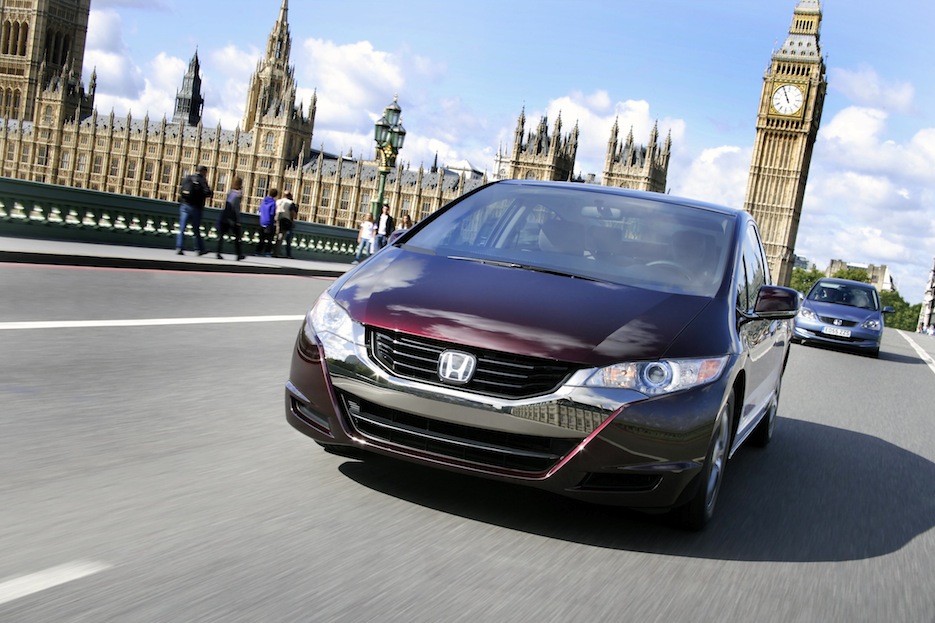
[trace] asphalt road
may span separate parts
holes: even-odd
[[[658,517],[577,503],[532,490],[375,459],[362,462],[329,455],[285,424],[282,402],[290,352],[304,312],[329,281],[321,278],[0,264],[0,619],[3,623],[250,621],[634,621],[935,622],[935,375],[906,338],[935,355],[935,338],[887,330],[880,360],[796,345],[786,374],[776,435],[768,450],[744,448],[730,462],[715,522],[704,533],[682,533]]]

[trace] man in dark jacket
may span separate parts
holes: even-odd
[[[374,253],[384,247],[395,228],[395,220],[389,213],[389,204],[384,204],[382,208],[382,213],[375,225],[376,234],[374,244]]]
[[[274,188],[269,190],[268,194],[264,198],[259,208],[260,233],[258,245],[256,251],[256,256],[271,256],[272,254],[276,230],[275,216],[276,210],[276,199],[278,195],[278,190]]]
[[[179,229],[176,241],[176,250],[179,255],[184,255],[184,236],[187,225],[191,226],[195,240],[195,244],[198,255],[207,254],[201,232],[201,222],[203,209],[206,201],[213,196],[213,192],[208,183],[206,177],[208,170],[206,166],[200,164],[194,174],[185,177],[182,182],[180,192],[180,206]]]

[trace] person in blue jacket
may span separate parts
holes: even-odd
[[[275,215],[276,209],[276,199],[278,195],[278,189],[272,188],[264,198],[259,208],[260,233],[258,245],[256,251],[256,255],[270,257],[272,254],[276,231]]]

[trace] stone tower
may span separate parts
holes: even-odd
[[[667,137],[661,151],[658,142],[658,125],[653,126],[648,146],[635,145],[632,128],[623,144],[619,139],[619,123],[615,120],[608,143],[607,155],[602,180],[602,185],[663,193],[666,189],[667,171],[671,149],[671,134]]]
[[[188,69],[183,79],[182,89],[177,92],[173,122],[184,125],[197,126],[201,120],[204,102],[201,92],[200,62],[196,51],[190,62]]]
[[[744,207],[758,222],[773,277],[777,284],[786,285],[790,283],[794,259],[794,250],[812,153],[819,126],[826,88],[826,70],[819,43],[822,13],[819,0],[798,0],[787,39],[778,51],[773,53],[770,65],[765,74],[756,127],[756,135]]]
[[[34,121],[36,99],[52,80],[73,84],[71,88],[74,94],[80,90],[80,80],[87,32],[90,0],[36,0],[32,2],[0,1],[0,118]],[[69,111],[71,117],[77,111]]]
[[[296,82],[294,76],[294,67],[290,65],[291,39],[288,22],[288,0],[282,0],[279,16],[268,39],[266,54],[258,63],[250,82],[242,131],[253,133],[256,146],[258,174],[254,178],[254,189],[258,196],[262,196],[270,186],[283,189],[282,180],[285,167],[301,164],[310,152],[316,103],[313,95],[307,117],[301,104],[296,105]]]
[[[531,130],[524,138],[526,117],[524,110],[519,117],[514,138],[514,143],[508,171],[506,177],[513,179],[522,179],[556,181],[569,181],[573,178],[579,131],[576,123],[572,132],[563,138],[561,134],[562,125],[560,113],[556,121],[550,138],[548,131],[548,119],[543,115],[536,130]]]

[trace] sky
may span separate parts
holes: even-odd
[[[314,93],[318,101],[312,145],[331,153],[373,158],[373,123],[397,96],[407,137],[398,161],[413,168],[468,162],[492,175],[497,151],[510,149],[520,113],[525,111],[527,133],[546,115],[550,133],[560,115],[563,135],[579,125],[576,173],[601,175],[612,125],[617,120],[624,136],[632,127],[635,143],[647,144],[653,126],[673,138],[667,192],[739,208],[743,207],[764,73],[774,52],[786,38],[798,0],[576,0],[477,0],[467,3],[409,0],[397,2],[292,0],[288,10],[296,83],[306,111]],[[828,72],[828,89],[811,165],[795,252],[823,271],[833,258],[856,264],[888,265],[900,294],[910,303],[921,302],[935,259],[935,7],[930,0],[822,0],[821,46]],[[283,1],[92,0],[84,70],[85,82],[97,70],[96,108],[103,113],[171,119],[176,91],[196,50],[202,67],[205,126],[233,129],[242,122],[248,82],[262,55]]]

